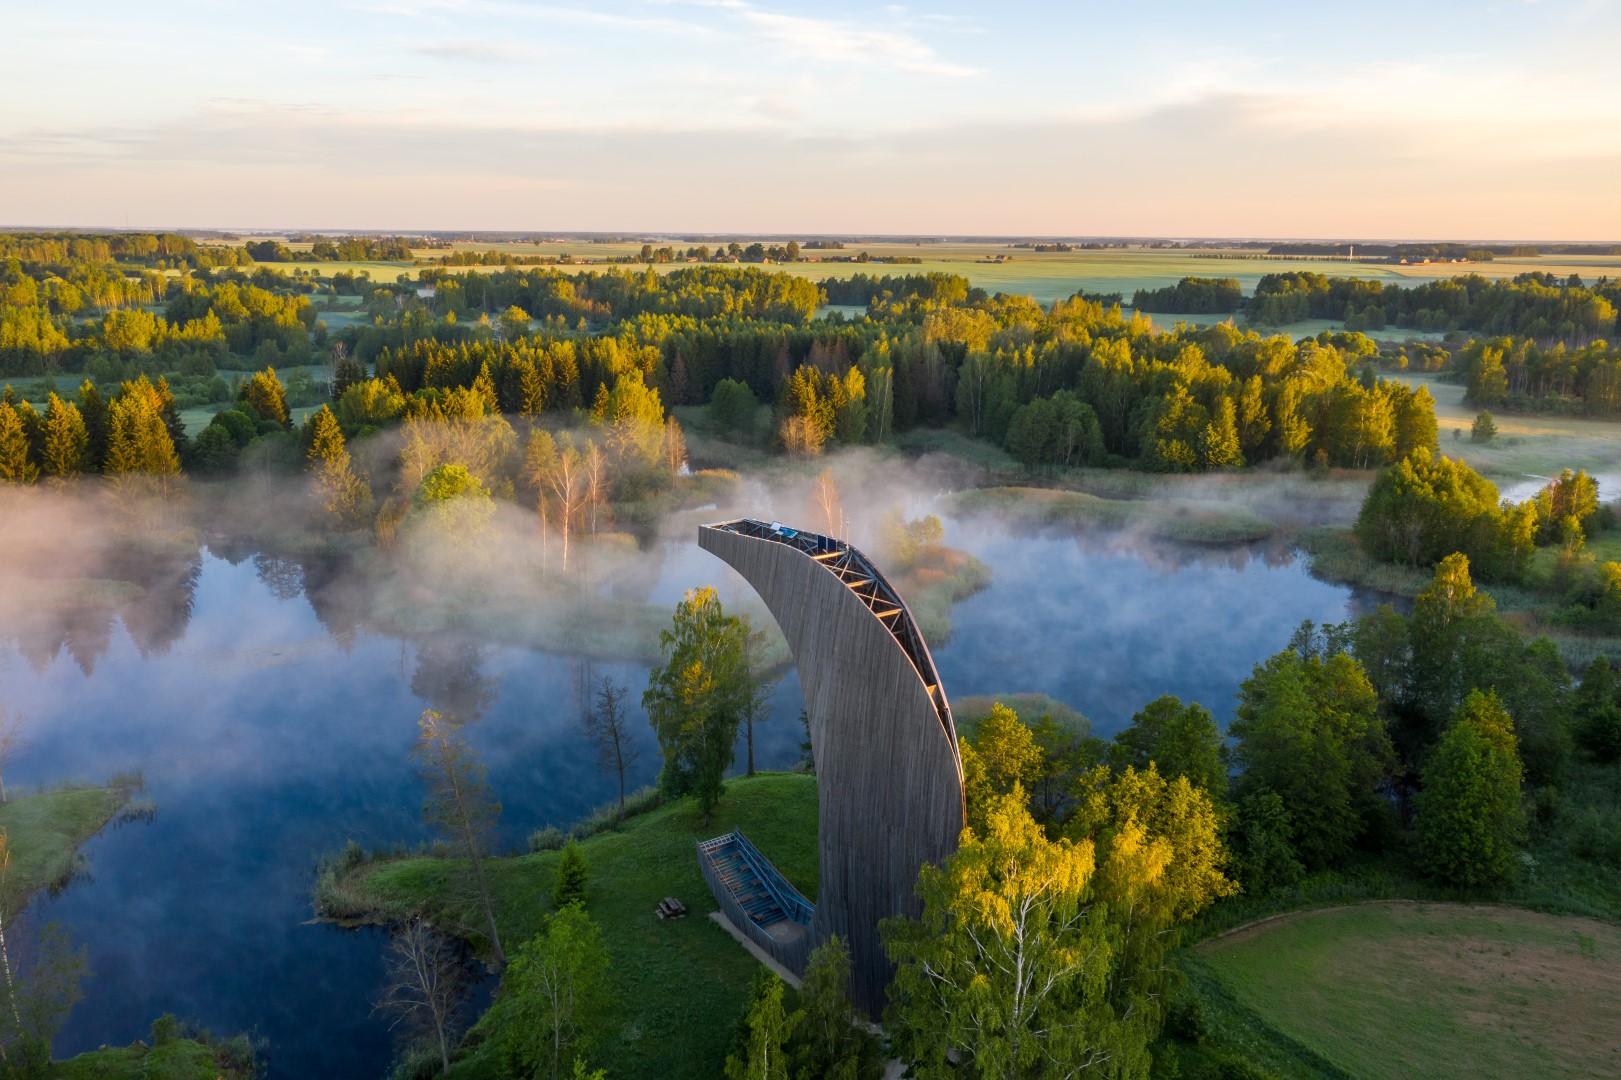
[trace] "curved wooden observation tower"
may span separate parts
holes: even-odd
[[[942,862],[955,850],[965,819],[963,776],[951,712],[928,650],[904,602],[865,555],[844,541],[749,519],[700,526],[699,545],[735,568],[756,589],[784,633],[800,673],[818,782],[820,878],[815,908],[781,892],[780,877],[738,833],[699,845],[700,862],[718,901],[746,935],[798,974],[812,948],[834,933],[847,942],[852,957],[852,1001],[873,1017],[881,1013],[892,969],[879,942],[878,922],[888,916],[921,914],[914,887],[922,864]]]

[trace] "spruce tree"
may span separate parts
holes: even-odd
[[[11,405],[0,402],[0,481],[15,483],[32,483],[38,477],[38,467],[29,459],[27,435],[22,421],[15,409]]]
[[[89,471],[101,471],[106,460],[108,445],[108,404],[93,382],[87,379],[82,382],[78,392],[78,408],[85,424],[88,436],[87,467]]]
[[[311,417],[307,426],[309,447],[307,453],[323,507],[341,526],[352,527],[359,523],[371,501],[371,493],[368,483],[354,469],[338,422],[328,406],[324,404]]]
[[[273,367],[268,367],[264,370],[256,373],[241,387],[238,400],[248,403],[260,419],[275,423],[290,431],[292,426],[284,389]]]
[[[171,437],[160,412],[156,393],[143,377],[134,384],[126,384],[108,410],[108,449],[105,471],[111,475],[147,474],[161,477],[179,474],[179,463]]]
[[[43,471],[48,477],[63,478],[81,473],[87,468],[89,438],[85,423],[77,407],[52,393],[49,399],[45,421],[45,439],[43,455]]]
[[[577,843],[571,839],[562,849],[557,867],[552,896],[555,907],[560,910],[574,903],[585,904],[588,879],[587,865]]]

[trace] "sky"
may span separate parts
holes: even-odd
[[[6,59],[0,66],[0,225],[393,230],[576,230],[735,233],[1621,240],[1621,0],[1366,0],[1358,4],[1086,0],[866,5],[755,0],[305,0],[44,3],[0,0]]]

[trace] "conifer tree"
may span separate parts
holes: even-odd
[[[338,422],[328,406],[324,404],[310,418],[308,459],[324,509],[341,525],[348,528],[359,524],[371,501],[371,493],[368,483],[354,469]]]
[[[577,842],[570,840],[562,849],[557,867],[552,896],[555,907],[560,910],[574,903],[585,904],[589,874],[587,866]]]
[[[51,393],[45,419],[45,439],[43,457],[43,473],[54,478],[63,478],[81,473],[87,468],[89,437],[84,421],[77,407]]]
[[[258,416],[265,420],[276,423],[290,431],[292,426],[284,389],[273,367],[268,367],[264,370],[256,373],[242,386],[238,399],[251,405]]]
[[[87,379],[82,382],[78,392],[78,408],[86,427],[88,437],[87,458],[87,471],[100,472],[107,457],[108,441],[108,404],[94,383]]]
[[[10,405],[0,402],[0,481],[15,483],[32,483],[38,478],[38,468],[29,458],[27,435],[21,419],[15,409]]]
[[[160,477],[179,474],[179,463],[172,440],[160,412],[156,392],[144,378],[126,385],[108,409],[108,449],[105,471],[111,475],[147,474]]]

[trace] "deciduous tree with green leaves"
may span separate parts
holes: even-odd
[[[771,972],[761,972],[755,981],[750,1002],[742,1021],[742,1044],[728,1056],[724,1071],[726,1080],[789,1080],[788,1056],[786,1044],[796,1022],[786,1014],[783,1002],[785,984]]]
[[[1302,862],[1311,869],[1331,866],[1345,857],[1379,806],[1378,790],[1394,761],[1391,743],[1378,711],[1378,700],[1358,662],[1345,653],[1303,659],[1291,648],[1258,665],[1241,687],[1240,702],[1228,732],[1236,741],[1232,755],[1240,770],[1235,790],[1240,798],[1265,790],[1281,797],[1294,823],[1293,845]]]
[[[1092,841],[1049,840],[1027,811],[1023,790],[993,800],[983,833],[965,829],[961,848],[940,867],[924,865],[916,888],[924,906],[920,920],[888,919],[880,926],[887,954],[898,965],[886,1018],[895,1036],[895,1047],[921,1080],[956,1078],[1061,1077],[1104,1065],[1113,1076],[1145,1076],[1148,1060],[1146,1033],[1115,1015],[1108,1002],[1109,975],[1118,951],[1119,932],[1089,897],[1097,867]]]
[[[502,991],[492,1009],[491,1030],[499,1033],[501,1054],[513,1075],[561,1080],[570,1062],[578,1062],[594,1041],[595,1028],[611,1001],[607,985],[609,960],[600,931],[581,905],[571,904],[547,918],[544,929],[519,948],[502,980]],[[577,1064],[576,1075],[584,1070]]]
[[[1131,724],[1115,736],[1115,750],[1111,757],[1118,766],[1132,766],[1142,771],[1152,762],[1167,780],[1186,775],[1190,782],[1219,802],[1226,797],[1227,769],[1222,757],[1223,738],[1210,712],[1197,703],[1183,704],[1176,696],[1166,695],[1151,702],[1133,716]]]
[[[694,795],[698,798],[705,823],[724,789],[723,777],[733,758],[733,749],[747,694],[748,682],[744,626],[740,619],[726,614],[713,587],[689,590],[677,606],[671,628],[659,634],[664,663],[652,669],[642,701],[659,741],[664,762],[658,782],[669,796]]]
[[[1526,842],[1527,828],[1521,793],[1522,771],[1512,720],[1494,694],[1474,690],[1439,740],[1425,767],[1418,803],[1417,827],[1427,870],[1445,883],[1464,886],[1500,885],[1515,879],[1519,866],[1519,852]]]
[[[468,862],[493,957],[498,965],[506,963],[484,864],[488,854],[490,836],[501,812],[501,804],[493,799],[486,780],[484,767],[467,745],[456,722],[431,709],[423,712],[419,722],[419,735],[414,754],[426,792],[423,810],[424,820],[443,834]]]

